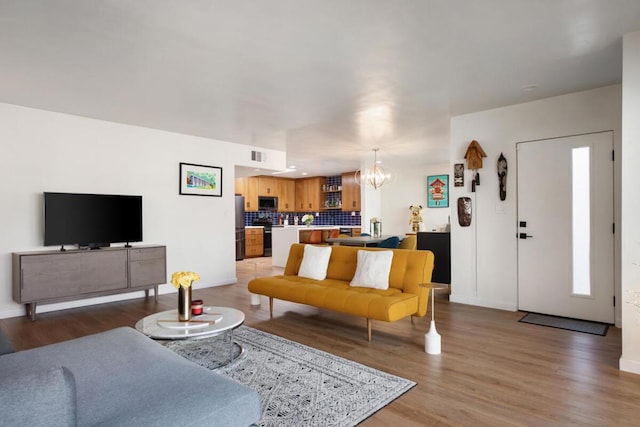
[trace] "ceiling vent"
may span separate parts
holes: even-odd
[[[266,152],[262,152],[253,150],[251,152],[251,159],[252,161],[261,162],[265,162],[266,160]]]

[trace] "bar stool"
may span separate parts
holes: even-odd
[[[307,243],[313,244],[317,244],[322,243],[322,231],[320,230],[315,230],[310,233]]]

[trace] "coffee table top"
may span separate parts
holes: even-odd
[[[192,321],[186,322],[178,322],[178,310],[176,309],[156,313],[145,317],[136,323],[135,328],[144,334],[152,338],[169,340],[216,336],[238,327],[244,322],[245,316],[243,312],[234,308],[224,307],[206,306],[203,310],[203,315],[193,316]]]

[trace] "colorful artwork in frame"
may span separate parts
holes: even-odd
[[[427,207],[432,208],[443,208],[449,206],[449,175],[440,175],[428,176],[427,181],[427,189],[428,193],[427,202],[428,200]]]
[[[222,168],[218,167],[194,164],[186,163],[180,163],[180,173],[179,194],[185,195],[213,196],[218,197],[222,197]]]

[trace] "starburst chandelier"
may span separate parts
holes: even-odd
[[[379,150],[378,148],[374,148],[374,163],[372,167],[361,171],[360,169],[356,171],[354,176],[357,183],[361,185],[369,185],[376,189],[380,188],[384,183],[388,182],[391,178],[391,174],[384,171],[384,170],[379,164],[377,160],[377,153]]]

